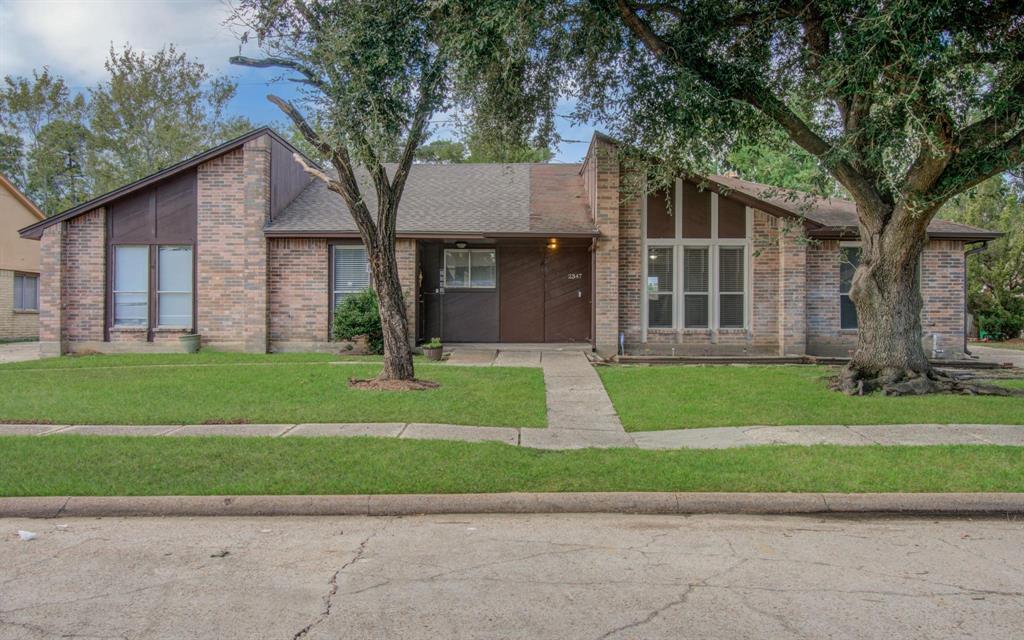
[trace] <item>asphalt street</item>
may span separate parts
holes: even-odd
[[[295,638],[726,638],[1020,638],[1024,628],[1024,521],[1003,519],[865,518],[774,516],[647,516],[573,515],[350,517],[0,519],[0,638],[6,640],[47,638],[264,638],[288,640]],[[18,530],[36,533],[36,540],[21,540]]]

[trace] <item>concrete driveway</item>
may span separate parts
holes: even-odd
[[[988,347],[978,344],[972,344],[968,347],[981,361],[1000,363],[1012,363],[1015,367],[1024,368],[1024,350]]]
[[[867,519],[731,516],[481,515],[392,518],[237,518],[0,520],[0,637],[10,640],[66,637],[165,638],[591,638],[1014,638],[1024,626],[1024,522],[1003,520]],[[21,528],[38,533],[38,540],[21,541],[13,534]]]
[[[17,342],[15,343],[6,343],[0,344],[0,364],[12,362],[16,362],[28,360],[34,360],[40,358],[39,346],[38,342]]]

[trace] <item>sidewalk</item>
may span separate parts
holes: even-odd
[[[611,421],[597,406],[583,427],[553,426],[547,429],[531,428],[484,427],[422,423],[257,424],[215,425],[0,425],[0,436],[46,436],[66,434],[93,435],[167,436],[340,437],[366,436],[402,439],[428,439],[473,442],[490,441],[529,448],[562,450],[595,447],[633,447],[650,450],[667,449],[720,449],[764,445],[811,445],[826,444],[850,446],[884,445],[889,446],[951,445],[958,444],[1024,446],[1024,425],[996,425],[956,424],[754,426],[684,429],[628,433],[610,428],[618,421]],[[553,415],[560,420],[557,409]]]

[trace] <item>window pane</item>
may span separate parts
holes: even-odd
[[[687,328],[707,328],[709,325],[709,314],[708,295],[704,294],[689,294],[684,297],[684,326]]]
[[[158,291],[181,292],[192,292],[192,248],[188,246],[160,246],[158,260]]]
[[[471,286],[481,288],[494,288],[496,281],[496,270],[495,251],[490,249],[485,250],[473,250],[470,255],[471,263],[470,273],[471,279]]]
[[[23,280],[22,297],[20,309],[33,310],[38,310],[38,277],[24,276]]]
[[[856,269],[859,265],[861,250],[857,247],[842,247],[840,254],[840,293],[848,293],[852,285],[852,280]]]
[[[848,295],[840,295],[840,301],[841,329],[856,329],[858,325],[857,313],[855,305]]]
[[[745,272],[744,255],[744,249],[740,247],[720,247],[719,252],[719,292],[742,293],[744,289]]]
[[[13,304],[15,309],[23,309],[23,297],[24,278],[23,276],[15,275],[14,280],[14,297]]]
[[[709,284],[708,247],[685,247],[684,252],[684,286],[686,292],[707,292]]]
[[[648,295],[648,326],[651,328],[671,328],[673,324],[673,307],[672,303],[673,295],[664,293],[652,293]]]
[[[146,326],[148,322],[148,293],[114,293],[114,324],[124,326]]]
[[[647,289],[649,293],[666,292],[671,293],[673,289],[673,249],[669,247],[650,247],[648,252]]]
[[[744,325],[744,298],[743,294],[726,294],[724,293],[720,295],[720,305],[719,326],[723,328],[742,328]]]
[[[445,287],[462,288],[469,286],[469,250],[445,250]]]
[[[334,300],[335,308],[346,294],[361,292],[370,287],[370,277],[366,249],[361,245],[350,245],[333,247],[334,255]]]
[[[160,293],[158,297],[158,304],[159,314],[158,325],[168,327],[189,327],[192,323],[192,295],[190,291],[185,293]]]
[[[148,292],[149,246],[116,246],[115,251],[115,269],[114,290],[122,292]]]

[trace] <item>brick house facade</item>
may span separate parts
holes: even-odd
[[[38,242],[20,238],[18,232],[20,228],[44,219],[44,214],[4,176],[0,174],[0,341],[17,340],[32,340],[38,336],[38,292],[40,252]]]
[[[412,172],[399,214],[397,256],[412,340],[441,336],[446,342],[589,342],[604,356],[619,352],[712,356],[846,355],[856,344],[855,317],[843,295],[842,258],[855,250],[855,212],[844,201],[818,201],[801,213],[754,185],[731,178],[681,179],[659,194],[628,196],[615,142],[598,134],[580,165],[417,165]],[[290,145],[268,129],[260,129],[145,179],[22,230],[22,236],[40,240],[39,326],[42,352],[178,350],[178,336],[195,331],[209,347],[250,352],[336,350],[359,347],[331,341],[332,306],[370,282],[355,228],[338,198],[300,170]],[[964,245],[994,237],[994,233],[939,221],[921,260],[922,328],[926,347],[952,356],[962,351],[964,327]],[[373,189],[363,189],[372,208]]]

